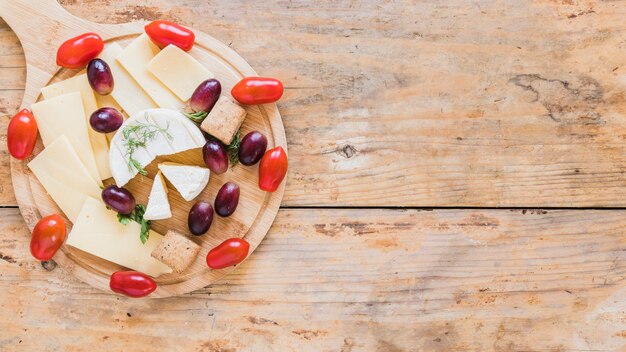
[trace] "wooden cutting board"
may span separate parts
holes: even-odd
[[[118,42],[122,47],[143,32],[144,23],[104,24],[93,23],[74,16],[66,11],[54,0],[0,0],[0,15],[9,25],[19,38],[24,49],[27,66],[26,86],[22,106],[27,107],[40,99],[40,89],[48,84],[68,78],[76,74],[76,70],[60,69],[55,62],[56,51],[59,45],[67,39],[88,31],[95,32],[102,36],[106,43]],[[251,245],[251,253],[264,238],[278,211],[284,192],[284,182],[276,192],[268,193],[259,190],[257,184],[258,166],[246,167],[238,164],[223,175],[212,175],[208,186],[196,200],[203,200],[213,203],[216,193],[224,182],[233,181],[241,187],[240,205],[230,218],[215,217],[209,232],[200,237],[190,236],[203,247],[199,256],[189,269],[181,274],[167,274],[157,278],[158,288],[150,297],[166,297],[187,293],[210,284],[232,271],[234,267],[218,270],[210,270],[206,265],[205,258],[208,251],[227,238],[244,237]],[[245,76],[258,76],[247,62],[226,45],[200,31],[195,31],[196,43],[190,54],[212,71],[222,85],[222,93],[228,95],[233,85]],[[14,190],[21,213],[27,225],[31,230],[41,217],[53,213],[63,214],[27,167],[32,157],[23,161],[11,159],[11,171]],[[124,268],[68,246],[63,246],[53,259],[63,268],[90,285],[108,291],[109,276],[113,272]],[[286,140],[281,118],[275,103],[266,105],[246,107],[248,114],[242,128],[242,136],[252,130],[257,130],[268,136],[268,149],[279,144],[286,149]],[[147,177],[138,176],[127,186],[133,193],[139,203],[146,204],[158,161],[172,161],[189,164],[203,165],[201,150],[197,149],[179,155],[159,158],[147,167],[149,173]],[[153,222],[153,229],[164,235],[168,228],[189,234],[186,223],[188,211],[194,202],[187,202],[168,184],[173,215],[171,219]],[[39,139],[34,156],[44,148]],[[112,180],[106,180],[104,184],[113,184]]]

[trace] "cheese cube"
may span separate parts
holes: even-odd
[[[183,102],[189,100],[197,87],[204,81],[214,77],[212,73],[190,55],[174,45],[168,45],[149,62],[147,66],[148,70],[155,76],[168,88],[178,96]]]
[[[225,144],[228,145],[237,131],[238,131],[246,116],[246,110],[229,98],[225,96],[220,96],[220,97],[211,111],[201,124],[201,129],[220,140]]]

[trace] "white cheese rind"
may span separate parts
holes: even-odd
[[[69,93],[80,92],[90,142],[98,170],[100,179],[103,180],[111,177],[111,173],[109,168],[108,153],[108,143],[105,135],[92,129],[89,124],[89,120],[92,113],[98,109],[97,102],[93,90],[88,82],[87,75],[84,73],[62,81],[52,84],[41,89],[41,92],[44,98],[48,99]]]
[[[128,115],[133,115],[139,111],[157,107],[157,105],[125,69],[116,59],[123,51],[122,47],[116,43],[110,43],[104,48],[99,57],[105,61],[109,66],[114,78],[114,89],[110,96],[114,98],[115,100]]]
[[[172,272],[168,266],[151,257],[151,253],[164,237],[158,233],[150,229],[148,241],[142,245],[140,238],[140,225],[132,220],[125,226],[118,221],[116,212],[107,209],[104,204],[92,198],[87,198],[68,236],[66,244],[122,266],[142,272],[153,277]]]
[[[159,169],[186,201],[191,201],[201,193],[207,185],[209,181],[210,175],[209,169],[197,166],[177,164],[175,163],[163,163],[158,165]]]
[[[151,42],[148,36],[144,33],[137,38],[132,42],[117,56],[117,60],[144,90],[158,106],[164,108],[181,109],[185,104],[180,100],[153,75],[147,70],[146,66],[155,55],[159,53],[159,48]]]
[[[87,170],[89,174],[97,184],[102,185],[101,180],[91,144],[89,139],[88,128],[80,92],[73,92],[45,100],[31,105],[31,109],[36,119],[38,127],[44,146],[47,146],[60,136],[65,135]]]
[[[144,219],[149,220],[160,220],[169,218],[172,216],[170,204],[167,196],[168,192],[166,185],[161,172],[158,172],[155,177],[149,197],[148,203],[144,215]]]
[[[99,186],[90,176],[87,170],[82,163],[66,136],[61,135],[51,143],[31,161],[28,165],[31,170],[40,182],[46,191],[65,214],[70,221],[74,222],[78,215],[86,198],[91,197],[99,198],[101,193]]]
[[[214,77],[212,73],[196,60],[191,55],[174,45],[168,45],[157,54],[147,65],[147,69],[155,76],[180,99],[183,101],[189,100],[197,87],[204,81]]]
[[[137,148],[133,154],[133,159],[137,160],[141,167],[145,167],[159,155],[168,155],[203,147],[205,142],[203,135],[198,128],[178,111],[167,109],[150,109],[141,111],[127,119],[118,131],[111,141],[110,156],[110,166],[115,183],[120,187],[124,185],[138,173],[137,169],[129,166],[129,159],[128,142],[124,136],[124,130],[139,123],[151,125],[162,129],[166,129],[166,133],[160,132],[156,133],[153,139],[149,140],[144,148]],[[191,124],[193,128],[187,125]]]

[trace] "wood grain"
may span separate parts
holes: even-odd
[[[280,105],[290,146],[291,167],[284,205],[541,206],[624,206],[626,197],[626,117],[624,43],[626,1],[546,0],[506,2],[499,1],[395,2],[359,1],[314,2],[305,1],[277,2],[154,0],[141,5],[129,1],[101,2],[64,0],[63,5],[75,15],[105,23],[143,19],[170,18],[211,34],[238,51],[260,74],[280,77],[288,88]],[[22,60],[14,58],[17,68],[0,68],[2,88],[23,87]],[[0,194],[2,204],[14,204],[7,183]],[[18,52],[15,40],[3,41],[4,50]]]
[[[626,211],[500,211],[442,210],[435,211],[397,210],[281,210],[270,232],[253,256],[232,274],[220,282],[186,296],[154,300],[130,300],[88,287],[58,268],[49,272],[28,255],[28,236],[16,209],[0,209],[0,310],[7,319],[2,319],[0,349],[88,351],[93,346],[106,346],[106,350],[161,351],[435,351],[614,351],[626,349]]]

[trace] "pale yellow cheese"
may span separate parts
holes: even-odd
[[[117,60],[153,100],[161,108],[180,109],[184,107],[183,102],[174,95],[169,89],[162,85],[158,79],[147,70],[146,66],[155,55],[159,53],[159,47],[155,46],[146,34],[142,34],[132,42],[117,56]]]
[[[88,122],[91,115],[98,107],[94,93],[87,79],[87,75],[83,73],[63,81],[52,84],[41,89],[41,92],[45,99],[47,99],[74,92],[80,92],[89,134],[89,138],[100,177],[103,180],[111,177],[111,173],[109,169],[108,152],[108,143],[105,135],[92,129]]]
[[[113,91],[110,95],[121,108],[129,115],[133,115],[139,111],[157,107],[157,105],[148,95],[126,70],[116,59],[123,51],[122,47],[116,43],[112,43],[107,45],[101,53],[99,57],[105,61],[109,66],[114,78],[114,87]]]
[[[41,137],[45,146],[49,145],[57,138],[62,135],[65,135],[77,154],[90,175],[97,184],[102,185],[101,180],[90,142],[88,132],[88,125],[86,120],[80,92],[73,92],[52,98],[36,103],[31,106],[32,111],[36,119]]]
[[[182,101],[186,101],[190,99],[195,89],[204,81],[214,77],[212,73],[196,60],[189,54],[174,45],[168,45],[151,60],[147,66],[148,70],[153,74],[168,88],[178,96]]]
[[[29,163],[28,166],[47,192],[61,209],[70,221],[74,222],[77,217],[84,202],[87,197],[94,197],[99,198],[101,193],[99,186],[90,176],[87,170],[80,160],[76,152],[65,135],[61,135],[52,142]]]
[[[133,220],[125,225],[118,221],[116,212],[107,209],[103,203],[93,198],[87,198],[79,214],[67,239],[66,244],[122,266],[156,277],[162,274],[173,272],[168,266],[151,257],[151,252],[156,248],[164,237],[158,233],[150,229],[149,238],[144,245],[140,240],[140,225]]]

